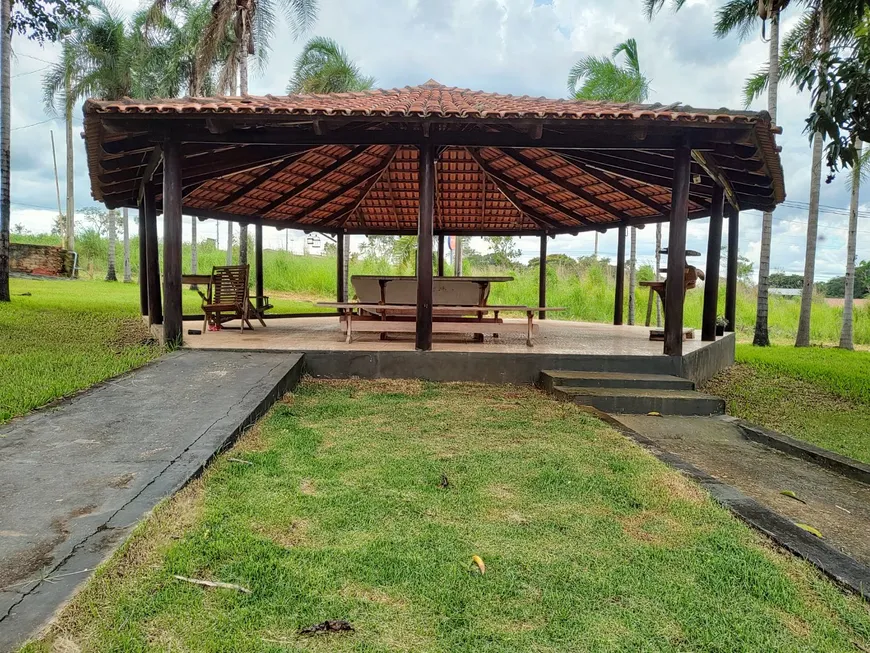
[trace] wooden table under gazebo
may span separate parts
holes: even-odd
[[[418,236],[415,344],[418,351],[432,348],[433,298],[433,242],[436,237],[442,262],[444,235],[492,235],[539,236],[541,244],[539,306],[546,306],[546,254],[548,237],[617,228],[619,235],[614,323],[622,324],[626,227],[669,222],[664,354],[680,356],[683,348],[683,270],[688,219],[710,217],[702,339],[714,339],[723,214],[729,217],[726,318],[733,330],[736,292],[738,211],[748,209],[769,210],[785,199],[776,128],[766,112],[695,109],[687,106],[617,104],[512,96],[453,88],[430,81],[418,87],[322,95],[221,97],[115,101],[89,100],[84,105],[84,127],[93,197],[110,208],[140,208],[140,278],[142,311],[153,324],[161,324],[166,342],[182,342],[181,275],[182,214],[255,225],[256,295],[263,295],[262,226],[335,234],[410,235]],[[164,215],[164,275],[160,289],[156,213]],[[341,272],[346,256],[342,237],[338,237],[338,301],[347,301]]]

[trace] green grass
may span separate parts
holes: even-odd
[[[110,651],[705,651],[844,651],[870,648],[870,614],[865,603],[840,591],[807,564],[774,548],[711,501],[705,493],[620,435],[568,404],[553,401],[531,389],[404,382],[306,382],[298,395],[283,402],[230,453],[219,458],[202,479],[157,510],[65,610],[42,640],[24,647],[27,653],[55,650]],[[327,619],[349,619],[356,633],[302,638],[297,630]],[[206,589],[173,579],[174,575],[238,583],[252,593]],[[485,576],[471,570],[473,554],[487,562]],[[450,487],[438,488],[443,473]]]
[[[118,284],[59,281],[36,281],[11,279],[12,302],[0,306],[0,423],[56,399],[70,394],[145,363],[160,354],[159,349],[149,342],[149,336],[138,315],[138,304],[130,301],[131,287]]]
[[[870,464],[870,352],[853,352],[832,348],[796,348],[780,346],[760,348],[738,343],[735,366],[718,375],[706,389],[726,399],[729,413],[807,441],[822,447]]]

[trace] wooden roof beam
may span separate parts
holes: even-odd
[[[262,209],[260,212],[265,215],[307,190],[363,153],[368,149],[368,146],[357,146],[335,160],[329,165],[313,175],[300,184],[286,192]]]
[[[295,163],[299,156],[306,153],[306,151],[294,153],[283,159],[271,165],[264,171],[232,193],[225,198],[216,208],[221,209],[231,205],[265,182]]]
[[[692,151],[692,158],[700,164],[711,178],[717,182],[722,187],[729,202],[736,210],[740,209],[737,197],[727,175],[722,170],[711,153],[704,153]]]
[[[536,174],[553,183],[576,195],[588,203],[593,205],[611,215],[620,219],[627,219],[628,217],[623,213],[612,207],[606,202],[599,199],[581,187],[557,175],[551,170],[545,168],[536,161],[532,160],[519,152],[520,151],[513,151],[505,152],[506,156],[515,160]]]
[[[359,186],[375,177],[379,177],[389,166],[398,151],[398,147],[391,148],[391,150],[380,164],[349,184],[341,187],[326,196],[314,204],[303,209],[303,214],[311,214],[323,208],[338,198]],[[258,211],[261,215],[265,215],[269,212],[263,211]],[[366,187],[370,190],[370,185]]]
[[[507,199],[521,215],[525,215],[534,222],[546,232],[548,229],[559,229],[567,227],[531,209],[524,208],[522,202],[508,185],[492,175],[486,167],[478,162],[478,166],[482,172],[496,187]],[[468,150],[470,155],[477,162],[479,157],[479,153]]]
[[[630,186],[620,179],[609,175],[604,172],[576,161],[567,163],[575,166],[583,172],[610,186],[616,190],[625,194],[665,217],[668,216],[670,210],[668,206],[655,202],[652,198],[641,193],[636,189]]]
[[[564,215],[585,225],[593,225],[594,223],[587,218],[578,214],[559,203],[540,193],[521,184],[516,180],[501,172],[493,170],[489,166],[489,162],[485,160],[479,152],[471,149],[467,149],[478,164],[489,176],[494,182],[499,181],[504,184],[508,185],[539,202]],[[605,212],[610,215],[617,218],[624,217],[612,210],[606,210]],[[524,208],[522,212],[527,212]]]

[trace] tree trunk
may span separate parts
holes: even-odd
[[[249,27],[249,17],[243,10],[242,15],[242,33],[239,40],[238,51],[239,87],[239,93],[244,96],[248,94],[248,42],[249,38],[248,33]]]
[[[594,251],[593,255],[596,260],[598,256],[598,253],[599,233],[596,231],[594,234]]]
[[[463,259],[462,244],[462,237],[457,235],[455,243],[454,262],[454,276],[458,277],[462,276]]]
[[[861,169],[857,161],[852,170],[852,186],[848,229],[847,254],[843,319],[839,347],[850,350],[854,349],[853,336],[853,307],[856,255],[857,223],[859,203]],[[858,139],[855,144],[858,151],[858,162],[860,162],[863,143]]]
[[[814,279],[821,183],[823,144],[822,133],[816,132],[813,136],[812,165],[811,169],[810,192],[804,277],[798,328],[795,344],[796,347],[805,347],[810,345],[811,312],[814,286]],[[820,17],[821,53],[827,52],[829,48],[829,41],[826,17],[823,10]],[[818,101],[823,104],[826,98],[822,97]],[[821,69],[820,74],[826,72]]]
[[[73,118],[72,116],[73,108],[71,104],[66,107],[66,211],[67,215],[66,228],[67,237],[66,248],[71,251],[75,251],[75,212],[74,189],[74,158],[73,135]],[[69,81],[67,80],[66,90],[69,94]]]
[[[757,292],[757,300],[756,319],[753,342],[757,346],[770,346],[768,323],[769,301],[769,281],[773,212],[763,212]],[[778,86],[780,74],[779,57],[779,12],[777,11],[771,15],[770,26],[768,80],[768,111],[771,116],[772,122],[776,123],[778,90]]]
[[[232,222],[228,220],[227,225],[227,246],[226,261],[226,265],[233,265],[233,231]]]
[[[637,240],[636,227],[631,227],[630,234],[630,250],[629,275],[628,325],[635,325],[636,301],[637,269],[636,260],[636,252]]]
[[[129,224],[128,207],[122,207],[123,233],[124,268],[124,277],[123,281],[127,284],[132,282],[130,255]]]
[[[244,265],[248,263],[248,224],[240,224],[239,231],[239,247],[240,251],[239,256],[239,264]]]
[[[115,210],[108,210],[108,222],[107,226],[108,234],[108,256],[107,271],[105,281],[117,281],[115,266],[116,264],[116,254],[115,250],[116,244],[115,221]]]
[[[655,248],[655,280],[660,281],[661,254],[660,252],[661,248],[662,230],[661,222],[656,223]],[[661,328],[661,302],[658,292],[652,293],[654,297],[656,313],[656,324],[657,328]]]
[[[191,216],[191,274],[198,274],[197,234],[197,224],[198,220],[196,216]],[[194,291],[198,289],[198,284],[191,284],[190,289]]]
[[[345,290],[345,297],[343,301],[348,301],[347,296],[349,287],[349,271],[350,249],[350,235],[346,233],[342,235],[343,241],[343,251],[344,255],[342,264],[343,287]]]
[[[11,58],[11,43],[10,24],[11,0],[0,0],[0,60],[0,301],[10,301],[9,279],[10,253],[9,249],[11,212],[10,197],[10,142],[11,138],[10,121],[10,104],[11,80],[10,76]]]

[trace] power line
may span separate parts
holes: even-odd
[[[44,66],[44,67],[29,71],[12,75],[11,78],[12,79],[37,73],[45,70],[51,67],[49,66]]]
[[[33,123],[27,125],[16,127],[10,130],[13,131],[24,129],[54,121],[54,118],[50,118],[39,122]]]

